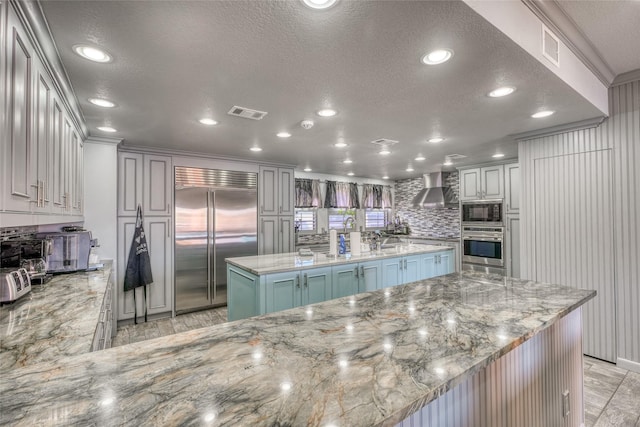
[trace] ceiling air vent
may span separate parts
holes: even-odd
[[[559,38],[554,35],[549,29],[544,26],[542,28],[542,50],[543,56],[559,68],[559,44],[560,46]]]
[[[269,113],[238,106],[233,106],[231,110],[227,114],[238,117],[250,119],[255,120],[260,120]]]
[[[382,138],[380,139],[379,139],[371,141],[372,144],[375,144],[387,147],[389,147],[393,145],[398,143],[400,141],[387,139],[386,138]]]
[[[447,157],[452,160],[457,160],[462,159],[468,157],[463,155],[457,154],[450,154],[445,157]]]

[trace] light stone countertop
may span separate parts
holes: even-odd
[[[28,366],[42,362],[58,361],[62,358],[89,352],[99,319],[100,311],[113,263],[107,262],[102,270],[56,275],[48,283],[41,285],[32,285],[32,290],[25,296],[13,303],[0,307],[0,373],[20,367]]]
[[[593,298],[596,292],[470,272],[463,272],[371,292],[105,350],[56,360],[5,372],[0,378],[0,425],[132,425],[139,426],[180,425],[263,426],[382,426],[393,425]]]
[[[261,275],[279,272],[283,272],[345,264],[372,261],[380,259],[391,258],[450,250],[454,250],[454,247],[417,244],[413,245],[398,243],[395,248],[383,249],[379,252],[365,252],[356,256],[349,254],[345,256],[331,257],[322,253],[316,253],[312,256],[299,256],[297,252],[289,253],[266,255],[226,258],[226,262],[243,269],[256,275]]]

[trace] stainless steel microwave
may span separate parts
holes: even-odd
[[[462,225],[473,225],[492,226],[499,227],[503,226],[504,203],[502,199],[496,200],[488,200],[468,201],[462,202],[461,209],[461,219]]]

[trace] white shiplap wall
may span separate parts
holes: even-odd
[[[537,280],[555,281],[578,287],[590,287],[598,290],[599,296],[585,308],[585,352],[618,363],[627,368],[640,372],[640,170],[640,97],[640,81],[612,87],[609,94],[611,116],[596,128],[577,130],[519,142],[519,162],[521,166],[522,224],[521,260],[522,277]]]
[[[524,427],[552,426],[575,427],[582,425],[584,419],[582,353],[582,311],[578,309],[515,349],[500,358],[486,368],[464,381],[399,424],[395,427],[509,427],[513,426]],[[567,417],[563,416],[562,394],[565,390],[569,391],[570,408]]]

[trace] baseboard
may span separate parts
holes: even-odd
[[[640,363],[621,358],[617,358],[617,362],[616,365],[621,368],[631,371],[635,372],[640,373]]]

